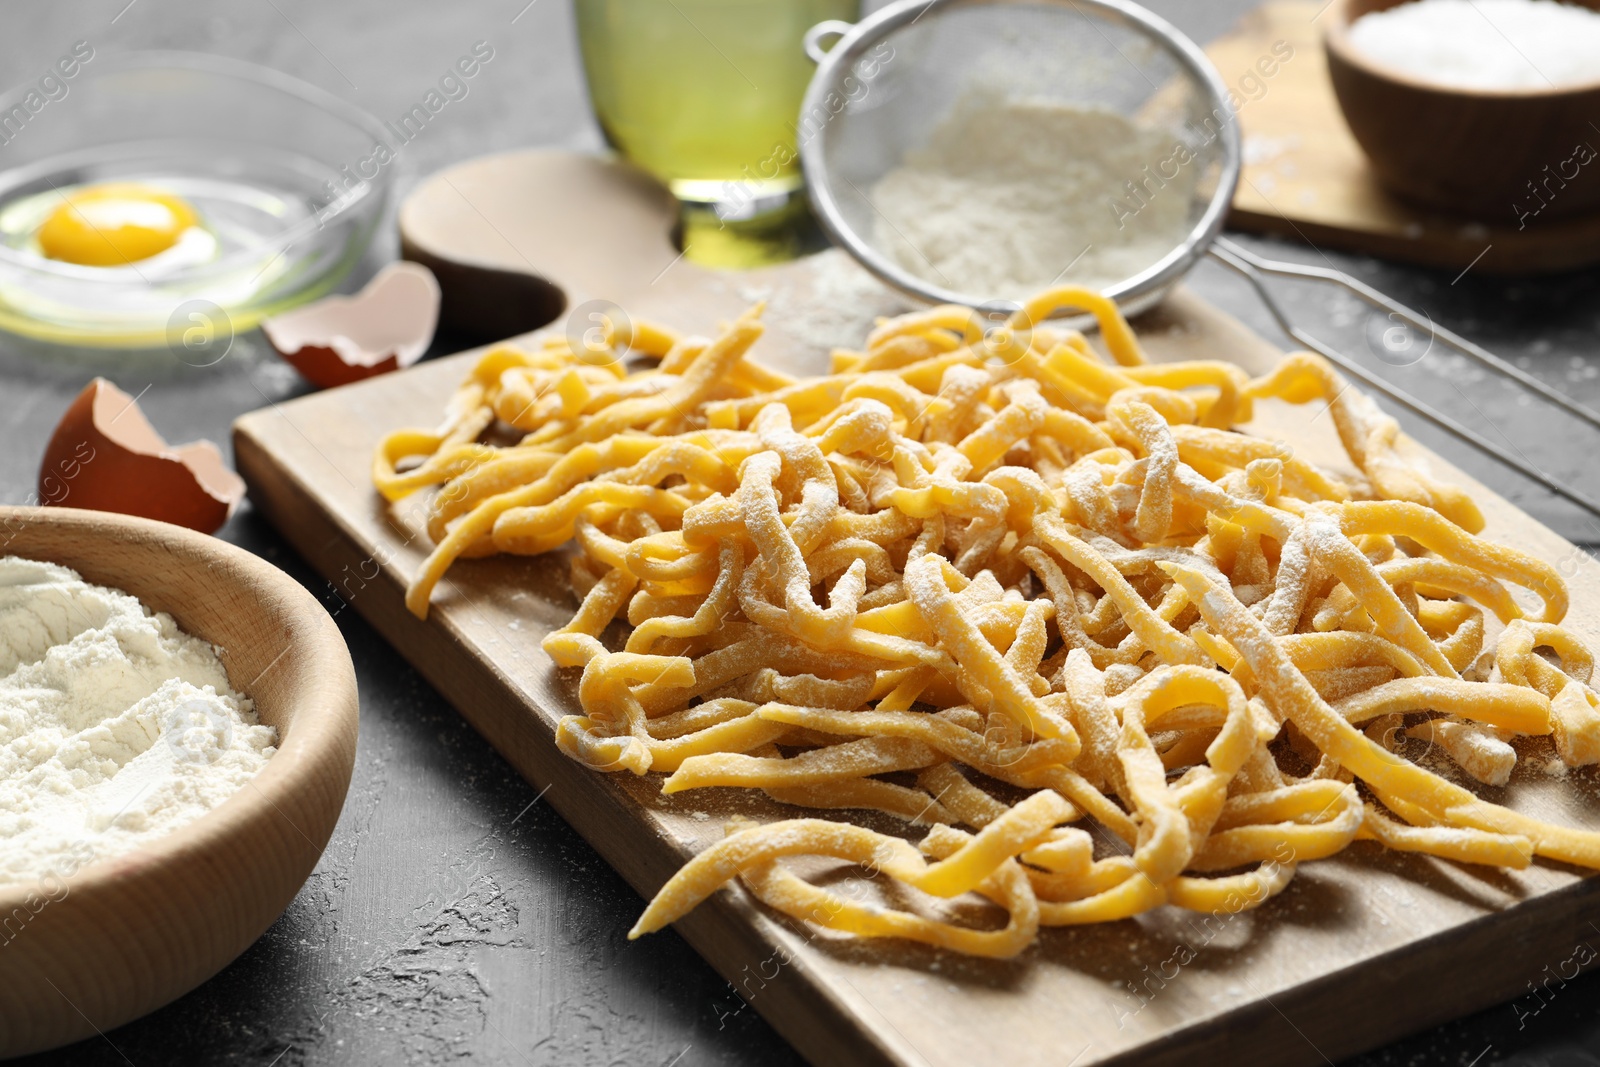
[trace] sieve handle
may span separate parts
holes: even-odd
[[[842,37],[854,28],[854,24],[846,21],[838,20],[825,20],[810,27],[803,36],[803,46],[806,53],[813,63],[820,64],[826,56],[828,51],[823,44],[824,39]]]
[[[1600,518],[1600,502],[1540,471],[1518,451],[1514,454],[1377,375],[1296,325],[1263,279],[1265,275],[1302,278],[1335,284],[1401,318],[1407,325],[1441,341],[1497,371],[1514,367],[1441,327],[1432,324],[1431,320],[1343,272],[1263,258],[1225,237],[1218,237],[1207,251],[1214,258],[1246,279],[1282,330],[1294,340],[1321,355],[1370,388],[1545,489]],[[1600,415],[1557,393],[1562,407],[1599,426]],[[1545,398],[1555,391],[1534,379],[1540,387],[1530,390]],[[1526,376],[1519,373],[1506,375],[1521,383]]]

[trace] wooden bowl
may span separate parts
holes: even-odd
[[[1335,0],[1328,13],[1324,43],[1332,85],[1348,125],[1380,181],[1395,194],[1421,206],[1462,214],[1487,222],[1519,226],[1600,208],[1600,158],[1581,163],[1580,145],[1600,153],[1600,131],[1589,124],[1600,112],[1600,79],[1556,89],[1491,91],[1441,86],[1380,65],[1359,53],[1348,40],[1350,23],[1364,14],[1394,7],[1405,0]],[[1576,0],[1584,6],[1600,9],[1600,0]]]
[[[147,520],[74,508],[0,508],[0,554],[50,561],[75,569],[88,581],[127,591],[155,610],[170,612],[183,630],[217,645],[233,686],[253,699],[259,718],[279,731],[279,749],[259,775],[218,808],[141,850],[87,865],[63,878],[0,889],[0,1058],[46,1049],[109,1030],[179,997],[214,975],[259,937],[285,909],[311,872],[333,830],[351,780],[357,731],[357,694],[353,667],[340,633],[318,602],[287,574],[242,549],[183,528]]]

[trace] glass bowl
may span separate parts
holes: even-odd
[[[77,346],[134,348],[170,345],[193,329],[243,331],[262,318],[330,291],[363,254],[387,203],[393,176],[391,137],[380,121],[331,94],[273,70],[219,57],[172,51],[94,55],[69,78],[53,78],[54,93],[45,98],[31,82],[0,98],[0,329],[40,341]],[[194,205],[215,241],[204,258],[160,256],[117,267],[92,267],[46,258],[37,249],[32,232],[74,186],[111,181],[133,181],[174,192]]]

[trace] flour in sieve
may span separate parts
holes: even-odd
[[[873,242],[907,271],[938,286],[966,295],[1020,300],[1052,284],[1076,284],[1100,290],[1147,269],[1180,244],[1187,235],[1199,168],[1188,149],[1166,132],[1142,128],[1108,110],[1037,99],[1006,97],[991,88],[967,92],[933,131],[926,146],[875,182],[870,198],[876,213]]]
[[[224,801],[261,770],[275,750],[276,730],[258,723],[249,699],[234,691],[214,647],[180,631],[169,614],[152,614],[131,595],[84,582],[75,572],[61,566],[9,557],[0,559],[0,886],[52,875],[64,877],[90,861],[127,853],[192,821]]]

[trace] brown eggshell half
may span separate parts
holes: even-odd
[[[360,293],[353,296],[332,296],[262,321],[262,330],[272,347],[311,382],[326,389],[415,364],[431,342],[438,322],[441,290],[432,272],[418,264],[400,260],[383,268]]]
[[[59,422],[45,450],[39,474],[39,497],[42,504],[101,510],[150,518],[212,534],[223,525],[246,491],[242,479],[228,467],[216,445],[206,440],[170,447],[153,428],[133,398],[103,378],[96,378],[76,397]]]

